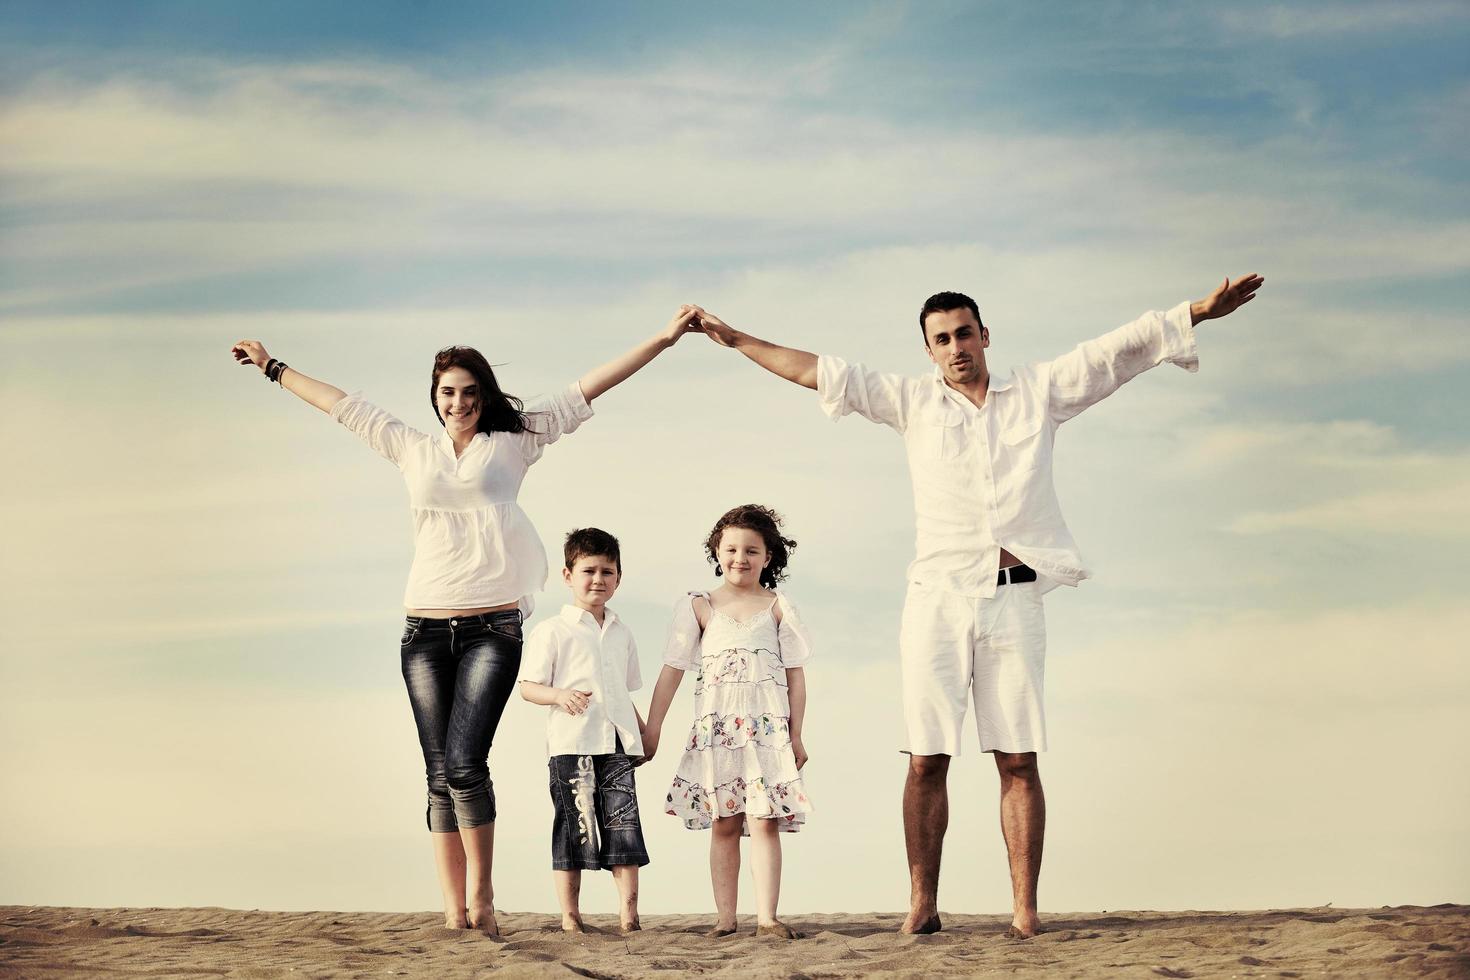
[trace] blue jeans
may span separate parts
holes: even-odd
[[[492,823],[497,813],[486,759],[507,700],[516,683],[522,652],[521,616],[516,609],[480,615],[445,619],[407,616],[401,646],[401,665],[424,757],[428,788],[427,824],[430,832],[445,833]]]

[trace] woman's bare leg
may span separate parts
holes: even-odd
[[[493,905],[493,888],[491,879],[495,824],[492,822],[471,828],[460,828],[460,833],[466,861],[465,876],[467,890],[466,903],[468,925],[488,935],[498,935],[498,928]]]
[[[444,833],[430,833],[438,878],[443,896],[446,928],[466,928],[468,924],[466,913],[466,855],[458,831]]]

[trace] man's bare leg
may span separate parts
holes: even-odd
[[[466,914],[466,857],[458,831],[430,833],[437,872],[443,898],[446,928],[463,929],[468,926]]]
[[[1002,832],[1006,842],[1013,893],[1013,922],[1007,933],[1014,938],[1029,939],[1041,931],[1037,910],[1037,890],[1042,859],[1046,812],[1044,793],[1038,770],[1036,753],[1006,753],[996,751],[994,755],[1001,781],[1000,811]]]
[[[911,878],[911,909],[900,930],[904,933],[921,934],[940,931],[941,924],[937,909],[937,893],[943,840],[948,824],[947,775],[950,759],[948,755],[911,755],[904,793],[903,810],[906,848]]]

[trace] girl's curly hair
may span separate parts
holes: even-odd
[[[781,516],[772,509],[758,504],[746,504],[730,509],[718,520],[705,542],[706,558],[714,565],[716,577],[722,575],[717,552],[723,531],[727,528],[739,528],[751,530],[761,535],[771,559],[760,575],[760,585],[772,589],[784,578],[791,551],[795,550],[797,542],[781,534]]]

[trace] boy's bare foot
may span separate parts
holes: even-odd
[[[563,932],[574,933],[584,933],[589,930],[578,916],[570,916],[564,915],[562,919],[561,928]]]
[[[496,937],[500,935],[493,905],[487,905],[468,910],[467,919],[467,927],[478,931],[487,936]]]
[[[717,925],[705,933],[705,937],[713,939],[726,937],[735,934],[737,930],[734,926],[725,926]]]
[[[788,940],[794,940],[799,938],[799,934],[784,923],[778,920],[773,920],[768,923],[758,924],[756,936],[771,936]]]
[[[911,912],[899,930],[902,934],[925,935],[940,932],[943,926],[937,911],[932,911],[921,917],[918,913]]]

